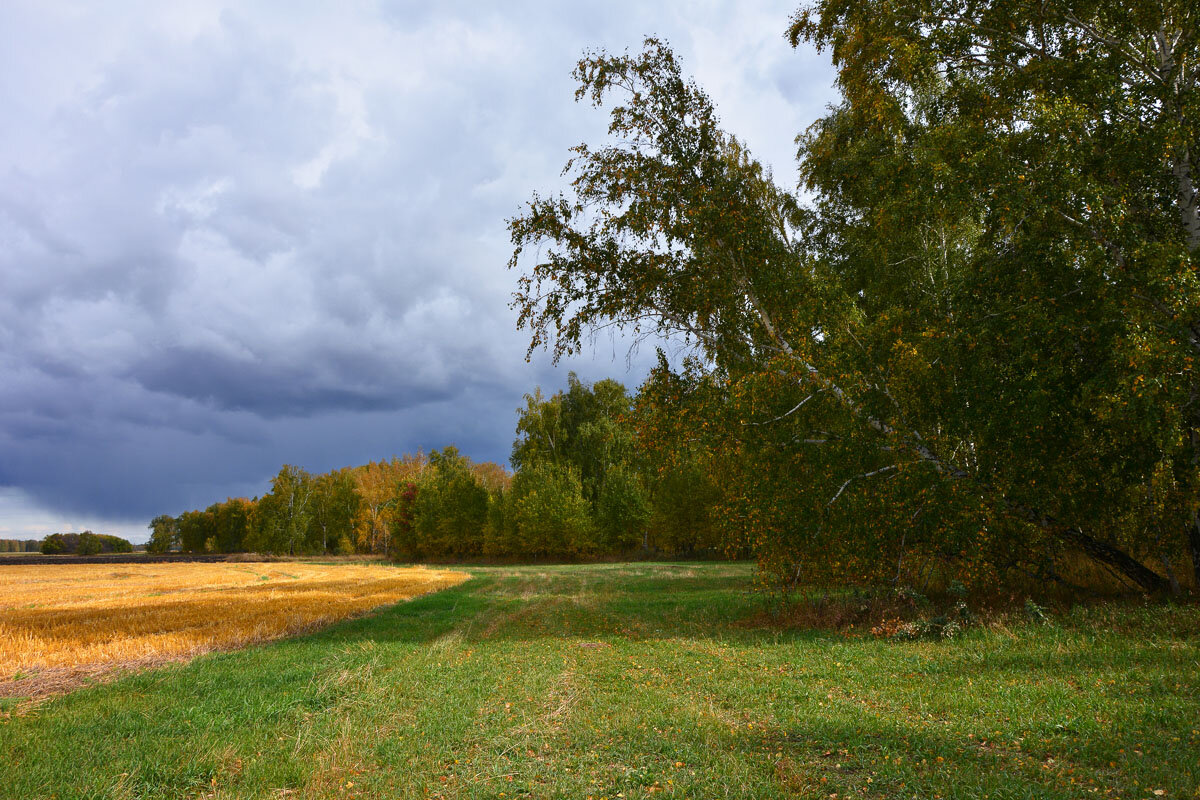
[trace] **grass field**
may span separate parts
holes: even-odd
[[[302,632],[363,611],[450,586],[466,578],[465,574],[442,570],[398,569],[387,566],[241,563],[0,565],[0,697],[53,692],[117,667],[145,665]]]
[[[310,635],[203,657],[66,695],[0,724],[0,796],[7,798],[342,798],[646,798],[904,797],[909,798],[1192,798],[1200,785],[1200,608],[1141,604],[1079,608],[1043,626],[1011,620],[949,641],[898,643],[834,633],[781,632],[755,621],[760,608],[745,565],[606,565],[570,567],[472,568],[469,582]]]

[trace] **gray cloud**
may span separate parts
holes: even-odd
[[[542,354],[525,364],[526,336],[514,329],[505,221],[535,189],[555,189],[568,146],[603,135],[605,114],[573,103],[570,70],[585,48],[637,49],[644,33],[666,36],[715,99],[726,124],[790,182],[794,138],[832,97],[830,68],[822,56],[789,50],[782,38],[790,4],[695,2],[657,4],[522,2],[491,10],[467,3],[222,8],[209,2],[90,4],[10,2],[0,14],[0,45],[8,65],[0,77],[6,119],[0,137],[0,535],[36,534],[81,518],[136,532],[151,515],[261,491],[282,462],[321,470],[453,442],[478,459],[506,460],[520,396],[537,385],[559,387],[569,367],[591,380],[611,374],[636,386],[652,353],[626,358],[627,342],[601,340],[593,353],[555,369]]]

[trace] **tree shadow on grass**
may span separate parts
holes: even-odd
[[[544,567],[489,571],[456,586],[332,626],[320,636],[345,641],[366,637],[378,642],[423,643],[453,634],[470,643],[551,639],[623,639],[639,640],[694,638],[741,644],[786,640],[844,640],[841,635],[825,631],[777,631],[749,625],[748,621],[763,611],[762,601],[752,592],[747,574],[706,576],[693,565],[662,567],[639,565],[635,575],[604,565],[595,570],[580,568],[558,570]]]
[[[873,716],[865,708],[860,716],[847,709],[832,717],[808,716],[787,727],[764,725],[760,729],[741,729],[721,734],[715,749],[739,754],[744,761],[768,761],[778,785],[792,796],[847,797],[867,793],[874,797],[1077,798],[1084,792],[1127,791],[1134,789],[1136,779],[1121,768],[1110,766],[1106,758],[1071,759],[1058,752],[1054,758],[1024,751],[1006,742],[969,737],[934,723]],[[1154,779],[1161,785],[1185,785],[1193,778],[1163,766]]]

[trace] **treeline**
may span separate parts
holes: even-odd
[[[28,540],[0,539],[0,553],[27,553],[40,552],[40,540]]]
[[[133,546],[129,541],[117,536],[95,533],[88,530],[80,533],[58,533],[50,534],[41,541],[38,549],[42,554],[53,555],[95,555],[105,553],[133,553]]]
[[[161,515],[150,522],[151,537],[147,545],[148,552],[157,553],[173,550],[216,553],[257,552],[298,555],[319,554],[388,553],[392,532],[390,526],[393,508],[399,503],[405,488],[428,469],[431,458],[420,454],[317,474],[293,465],[284,465],[271,482],[271,491],[259,498],[230,498],[200,510],[187,511],[176,517]]]
[[[270,493],[256,499],[231,498],[205,508],[153,519],[148,550],[226,553],[248,551],[287,554],[376,554],[404,560],[478,558],[590,558],[638,553],[677,556],[718,556],[724,553],[711,512],[718,493],[695,453],[677,444],[658,446],[638,441],[637,403],[620,383],[607,379],[590,386],[571,373],[566,390],[547,397],[538,389],[520,410],[510,469],[496,463],[472,461],[453,447],[317,474],[286,464],[272,481]]]

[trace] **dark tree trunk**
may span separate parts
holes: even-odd
[[[1192,588],[1194,593],[1200,593],[1200,515],[1193,511],[1193,517],[1188,529],[1188,542],[1193,571],[1192,578]]]
[[[1066,527],[1058,531],[1063,539],[1075,546],[1091,558],[1112,567],[1148,593],[1163,592],[1168,586],[1167,580],[1120,549],[1093,537],[1075,528]]]
[[[1168,581],[1119,548],[1095,538],[1079,529],[1062,523],[1012,500],[1005,498],[1004,505],[1019,517],[1040,527],[1047,532],[1079,550],[1092,559],[1111,567],[1147,593],[1157,593],[1168,589]]]

